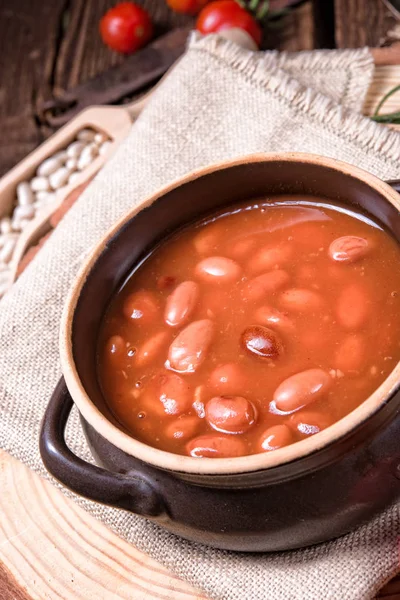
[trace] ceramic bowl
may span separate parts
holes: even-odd
[[[298,154],[267,154],[248,157],[214,166],[191,174],[142,202],[113,227],[91,253],[77,277],[66,304],[61,325],[61,360],[63,375],[44,416],[40,442],[43,461],[48,470],[67,487],[88,498],[150,518],[170,531],[192,540],[230,550],[257,551],[285,550],[317,543],[339,536],[365,522],[400,497],[400,421],[399,364],[376,391],[348,416],[314,436],[273,452],[229,459],[195,458],[177,455],[153,448],[134,439],[113,417],[102,396],[96,374],[96,344],[100,323],[112,296],[136,263],[167,235],[186,224],[215,210],[249,199],[280,194],[314,195],[364,211],[381,223],[400,242],[400,203],[398,193],[385,182],[353,166],[317,156]],[[79,410],[83,429],[98,467],[84,462],[69,451],[64,438],[65,427],[73,402]]]

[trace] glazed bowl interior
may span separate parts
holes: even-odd
[[[316,451],[349,433],[379,408],[393,393],[399,381],[400,369],[399,364],[381,386],[361,406],[337,423],[314,436],[273,452],[229,459],[214,459],[185,457],[156,449],[134,439],[112,415],[105,402],[97,379],[96,348],[100,323],[112,297],[132,270],[149,252],[152,248],[172,232],[201,217],[227,206],[250,199],[288,194],[300,196],[310,195],[336,203],[342,203],[368,214],[385,226],[396,239],[400,240],[400,207],[397,195],[388,185],[369,174],[343,163],[310,155],[289,154],[285,155],[258,155],[212,167],[195,173],[148,199],[113,227],[91,254],[79,274],[69,296],[64,312],[61,333],[61,357],[63,372],[68,388],[83,417],[104,437],[120,449],[149,463],[163,468],[184,472],[211,474],[255,471],[283,464]]]

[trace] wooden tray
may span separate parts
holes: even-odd
[[[50,484],[31,472],[27,467],[0,451],[0,600],[107,600],[111,597],[115,600],[206,600],[205,596],[175,576],[162,566],[121,539],[78,507]],[[400,66],[377,67],[365,106],[365,114],[370,114],[383,94],[400,81]],[[387,600],[400,600],[400,578],[396,578],[386,586],[378,596]],[[385,107],[385,112],[390,112],[399,107],[400,100],[398,95],[391,98]]]

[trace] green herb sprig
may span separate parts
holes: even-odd
[[[380,110],[387,100],[395,93],[400,90],[400,85],[398,85],[393,88],[386,94],[383,97],[378,104],[373,115],[372,115],[371,119],[375,121],[375,122],[391,124],[400,124],[400,110],[392,113],[383,114],[379,114]]]

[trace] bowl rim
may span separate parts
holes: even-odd
[[[135,439],[111,423],[100,411],[90,399],[78,375],[73,357],[72,338],[72,326],[75,309],[82,289],[89,273],[111,238],[129,221],[145,208],[175,188],[217,171],[250,163],[271,162],[304,163],[323,166],[354,177],[365,183],[378,192],[400,212],[400,197],[388,184],[366,171],[344,162],[312,154],[311,153],[259,153],[217,163],[204,168],[195,170],[163,187],[139,203],[113,225],[89,253],[79,271],[70,289],[62,314],[60,329],[60,355],[62,371],[69,391],[81,415],[99,434],[125,453],[161,469],[178,472],[202,475],[230,475],[258,471],[280,466],[307,456],[320,450],[348,434],[377,411],[398,390],[400,379],[400,361],[384,381],[362,404],[340,420],[321,432],[285,447],[274,451],[232,458],[197,458],[179,455],[152,447]]]

